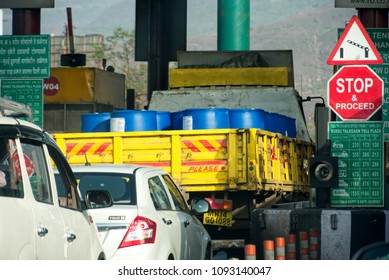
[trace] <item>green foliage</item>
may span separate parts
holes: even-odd
[[[131,88],[135,89],[136,95],[136,108],[143,108],[145,104],[143,104],[146,95],[147,97],[147,64],[144,62],[135,62],[135,31],[130,32],[120,27],[119,28],[115,28],[112,35],[105,37],[105,43],[102,45],[95,45],[95,57],[100,60],[105,59],[107,60],[107,66],[113,66],[116,73],[121,73],[126,75],[126,80],[127,88]]]

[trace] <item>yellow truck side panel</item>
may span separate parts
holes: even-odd
[[[309,188],[307,171],[309,158],[312,152],[312,144],[258,129],[219,129],[215,130],[148,131],[138,132],[69,133],[52,135],[71,164],[85,164],[86,158],[90,164],[109,163],[126,163],[155,166],[165,169],[187,192],[210,191],[236,191],[240,190],[257,191],[298,191],[307,192]]]

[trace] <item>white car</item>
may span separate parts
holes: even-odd
[[[2,108],[7,101],[0,98],[0,164],[0,259],[6,260],[29,259],[54,259],[58,260],[69,259],[97,260],[106,258],[99,239],[96,226],[92,221],[81,201],[77,187],[77,183],[69,165],[56,143],[50,136],[39,127],[29,122],[11,117],[6,117]],[[52,166],[52,161],[59,168],[58,177],[62,182],[60,186],[56,184]],[[105,195],[101,191],[99,195]]]
[[[108,208],[88,210],[97,224],[104,250],[108,259],[156,260],[211,259],[211,238],[201,223],[194,215],[209,211],[209,203],[203,199],[194,200],[191,207],[197,211],[190,210],[180,190],[168,173],[158,168],[125,164],[99,164],[90,166],[71,166],[78,181],[82,196],[88,196],[86,191],[95,190],[106,190],[110,192],[113,202],[113,206]],[[89,199],[97,204],[102,203],[93,198]]]

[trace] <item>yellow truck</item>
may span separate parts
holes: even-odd
[[[302,108],[302,99],[294,88],[292,55],[291,51],[211,52],[183,52],[178,54],[178,68],[170,71],[169,90],[161,91],[153,91],[148,110],[176,112],[190,108],[260,108],[268,112],[281,113],[294,119],[296,126],[296,137],[291,138],[276,132],[255,128],[229,128],[182,130],[168,130],[78,133],[52,133],[54,138],[66,156],[71,165],[109,163],[124,163],[155,166],[165,169],[182,188],[188,199],[195,197],[207,198],[211,205],[212,211],[200,217],[210,233],[213,240],[223,240],[217,247],[240,246],[249,240],[252,210],[261,207],[269,207],[273,204],[285,204],[289,202],[308,201],[310,187],[309,182],[309,159],[315,151],[308,132]],[[247,67],[239,61],[242,57],[256,64]],[[232,66],[217,66],[222,61],[228,61]],[[209,63],[217,65],[213,68],[209,68]],[[235,241],[225,243],[226,239]]]
[[[207,197],[212,203],[214,210],[203,217],[203,223],[207,225],[245,228],[249,226],[251,212],[262,202],[271,197],[293,201],[298,195],[303,197],[309,193],[308,163],[313,151],[312,143],[262,130],[252,128],[244,129],[184,130],[127,132],[65,133],[52,135],[66,156],[68,161],[72,165],[110,163],[123,163],[155,166],[166,170],[182,188],[189,199],[195,197]]]

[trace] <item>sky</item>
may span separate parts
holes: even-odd
[[[122,28],[133,30],[135,26],[135,6],[136,0],[55,0],[55,8],[45,8],[41,9],[41,34],[63,35],[67,19],[66,8],[71,7],[75,35],[99,34],[110,35],[114,27],[124,27]],[[327,2],[334,2],[334,0],[250,0],[250,28],[255,28],[292,15],[299,12],[304,8],[322,5]],[[188,6],[188,23],[187,30],[188,36],[207,35],[217,33],[217,10],[218,0],[187,0]],[[4,9],[4,34],[8,35],[12,34],[12,11],[9,9]]]
[[[67,18],[66,7],[72,7],[72,19],[74,28],[78,35],[110,33],[114,27],[124,27],[122,28],[133,30],[135,26],[135,4],[136,0],[110,0],[108,6],[105,0],[81,0],[55,0],[55,8],[45,8],[41,9],[41,34],[63,35],[64,27],[67,22]],[[217,7],[217,0],[188,0],[188,9],[198,10],[198,6],[202,6],[207,9],[207,13],[213,13],[216,15]],[[12,35],[12,11],[9,9],[4,9],[4,29],[3,33],[6,35]],[[200,11],[193,12],[188,14],[188,34],[191,33],[191,26],[197,25],[200,20],[204,25],[204,21],[198,17],[198,13],[202,13],[200,7]],[[216,16],[215,17],[208,17],[206,21],[207,32],[215,32],[216,28]],[[106,23],[106,18],[109,18],[110,24]],[[86,2],[90,2],[94,5],[86,5]],[[56,22],[55,26],[47,23]],[[206,5],[201,4],[206,1]],[[86,7],[90,8],[89,12]]]
[[[283,42],[282,48],[293,49],[294,55],[294,62],[296,86],[304,94],[322,90],[316,94],[324,94],[326,79],[332,75],[332,67],[325,65],[327,72],[323,73],[319,66],[325,64],[325,59],[321,58],[322,54],[317,47],[315,53],[309,52],[299,53],[299,43],[310,44],[312,36],[317,41],[315,46],[321,43],[320,39],[309,33],[307,29],[303,32],[299,32],[299,26],[307,24],[312,25],[312,33],[319,28],[331,29],[330,35],[336,40],[336,28],[344,26],[345,19],[351,18],[344,14],[340,15],[339,10],[345,11],[347,9],[335,9],[333,0],[250,0],[250,49],[270,49],[279,48],[279,42]],[[46,8],[41,10],[41,33],[59,36],[64,34],[67,21],[66,8],[71,6],[74,31],[74,35],[91,35],[95,34],[112,35],[112,31],[117,27],[133,30],[135,25],[135,0],[55,0],[55,8]],[[217,8],[218,0],[188,0],[188,23],[187,27],[188,41],[188,50],[217,50]],[[4,8],[3,16],[4,35],[12,35],[12,11]],[[319,15],[323,15],[326,10],[327,13],[323,23],[331,22],[331,27],[315,24],[318,20],[322,20]],[[265,29],[269,26],[273,32],[264,39],[257,39],[266,34]],[[315,67],[306,67],[315,62]],[[290,26],[296,27],[291,33]],[[307,84],[312,83],[312,90]],[[293,37],[287,35],[289,34],[297,34]],[[352,8],[349,12],[355,12]],[[307,69],[313,70],[303,72]],[[320,84],[316,85],[317,80]]]

